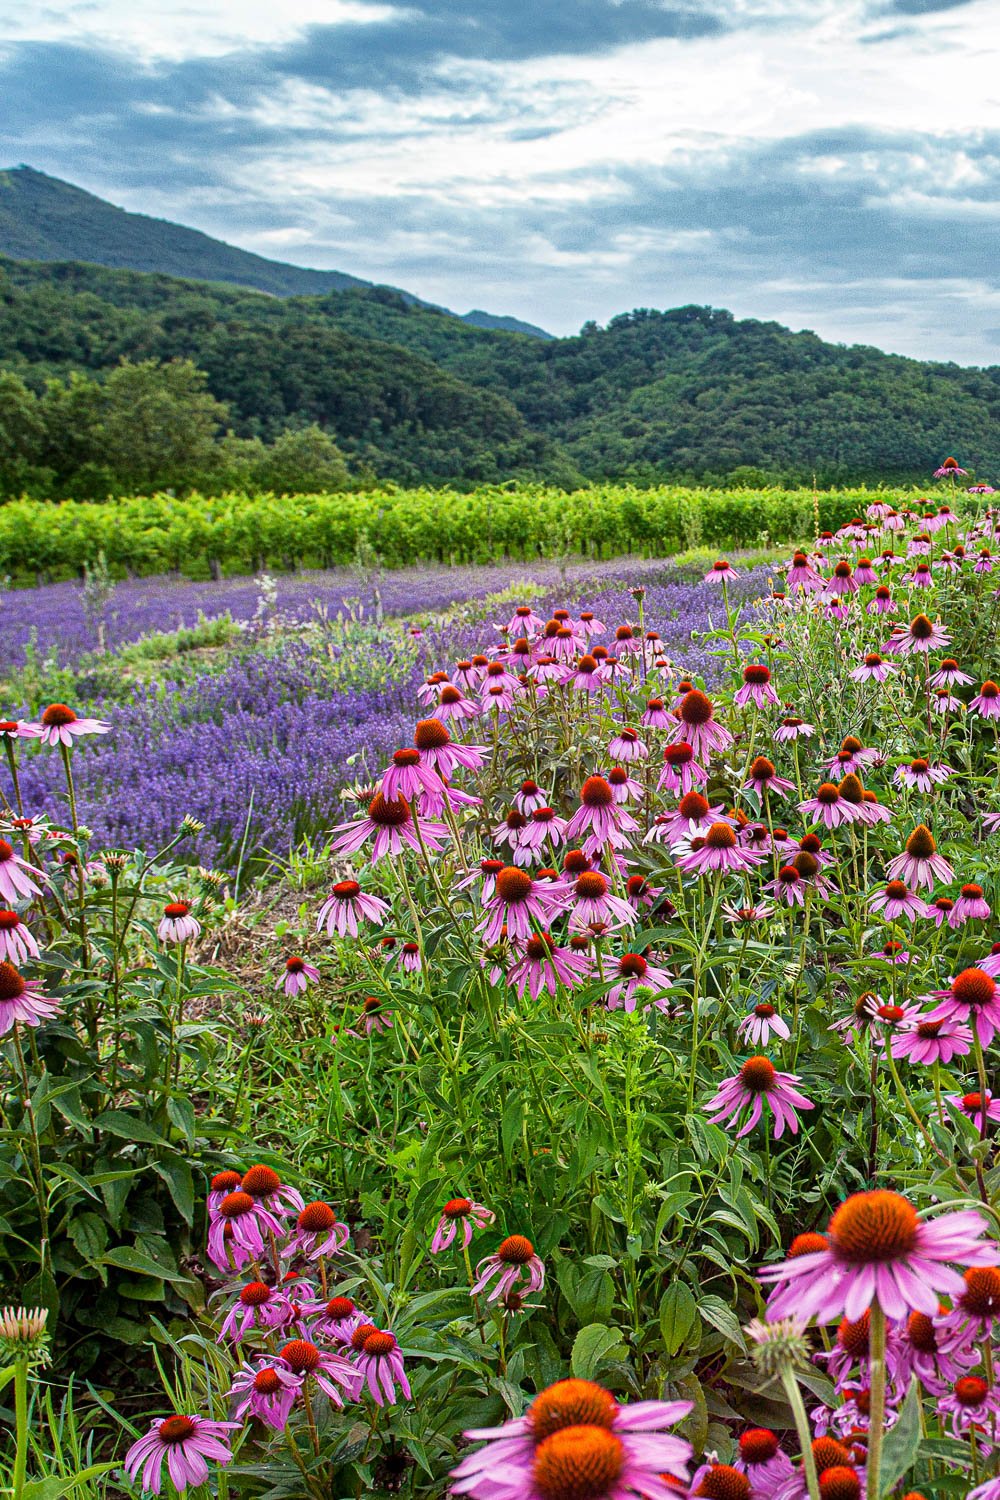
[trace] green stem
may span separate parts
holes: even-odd
[[[885,1313],[876,1299],[872,1302],[870,1310],[870,1415],[867,1464],[866,1500],[881,1500],[880,1470],[885,1411],[886,1381],[886,1324]]]
[[[809,1425],[801,1391],[793,1369],[787,1365],[782,1371],[781,1379],[788,1400],[793,1412],[802,1458],[802,1462],[810,1500],[820,1500],[819,1484]]]

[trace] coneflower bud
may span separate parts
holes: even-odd
[[[808,1341],[805,1335],[805,1324],[793,1316],[768,1323],[758,1319],[753,1320],[743,1329],[751,1342],[751,1357],[756,1368],[771,1379],[784,1371],[808,1363],[810,1352]]]
[[[48,1358],[46,1324],[49,1310],[41,1307],[6,1306],[0,1309],[0,1353],[8,1360],[23,1360],[33,1364],[45,1364]]]

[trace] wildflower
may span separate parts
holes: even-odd
[[[806,1324],[795,1317],[788,1317],[766,1322],[755,1318],[743,1329],[753,1346],[750,1350],[751,1359],[758,1370],[769,1378],[780,1375],[783,1370],[807,1364],[811,1351],[805,1334]],[[826,1246],[825,1237],[814,1234],[805,1234],[795,1237],[789,1250],[789,1258],[811,1253]]]
[[[964,1273],[964,1289],[953,1301],[953,1308],[948,1320],[948,1325],[961,1335],[972,1335],[979,1341],[993,1337],[997,1321],[1000,1317],[1000,1267],[995,1266],[971,1268]]]
[[[251,1195],[256,1204],[279,1216],[303,1209],[303,1201],[299,1192],[288,1184],[283,1183],[275,1170],[264,1164],[258,1163],[251,1166],[243,1175],[240,1186],[242,1191]]]
[[[749,906],[738,907],[732,902],[723,901],[721,908],[722,912],[728,921],[736,926],[766,920],[774,915],[774,907],[766,901],[759,901]]]
[[[646,707],[641,717],[640,722],[644,727],[667,728],[671,727],[671,720],[660,697],[648,698]]]
[[[303,1377],[311,1377],[336,1406],[343,1407],[345,1395],[352,1401],[360,1395],[360,1385],[358,1372],[345,1356],[329,1351],[321,1351],[311,1340],[297,1339],[285,1344],[279,1352],[279,1358],[284,1361],[293,1374]]]
[[[815,726],[794,715],[786,715],[774,733],[774,740],[779,743],[790,743],[800,738],[808,738],[813,736],[815,732]]]
[[[886,681],[890,675],[894,674],[899,670],[893,664],[886,662],[882,655],[876,652],[867,653],[862,663],[850,672],[851,679],[858,682],[875,681],[880,683]]]
[[[966,476],[968,471],[960,467],[956,459],[950,456],[945,459],[940,467],[934,471],[933,478],[954,478],[960,476]]]
[[[950,688],[957,685],[970,685],[974,679],[959,668],[958,662],[953,658],[944,658],[936,672],[930,677],[930,685],[936,687],[946,687]]]
[[[815,591],[823,588],[823,580],[820,575],[810,563],[806,554],[800,551],[796,551],[793,556],[793,560],[786,573],[786,582],[791,589],[802,589],[806,591]]]
[[[984,718],[1000,718],[1000,686],[991,680],[987,680],[983,683],[978,695],[971,700],[968,706],[970,711],[977,713]]]
[[[584,654],[578,660],[575,667],[568,671],[564,681],[565,685],[575,690],[590,694],[600,692],[603,686],[603,680],[599,672],[598,662],[592,655]]]
[[[261,1281],[255,1280],[244,1285],[221,1325],[218,1342],[228,1338],[238,1344],[249,1330],[259,1328],[269,1330],[282,1326],[290,1320],[291,1314],[289,1300],[280,1288],[272,1287]]]
[[[957,1438],[963,1438],[967,1433],[986,1430],[995,1425],[1000,1412],[1000,1393],[986,1380],[978,1376],[966,1375],[957,1380],[950,1394],[939,1399],[938,1411],[949,1416],[952,1434]]]
[[[614,982],[608,992],[606,1002],[609,1009],[615,1009],[621,1006],[629,1013],[633,1011],[637,1003],[637,989],[641,988],[653,994],[667,990],[671,983],[671,977],[666,971],[652,964],[642,954],[626,953],[619,958],[613,978]]]
[[[311,1303],[308,1307],[313,1332],[344,1346],[349,1346],[355,1329],[367,1320],[349,1297],[336,1295],[324,1301]]]
[[[628,834],[638,828],[635,819],[620,806],[615,804],[613,791],[607,779],[595,774],[584,781],[580,794],[580,806],[565,826],[565,839],[572,842],[584,835],[583,846],[585,852],[593,854],[608,844],[615,848],[624,848],[628,842]]]
[[[640,1494],[651,1500],[676,1500],[677,1491],[664,1478],[665,1473],[686,1481],[691,1454],[691,1444],[664,1431],[686,1417],[692,1409],[690,1402],[645,1401],[621,1406],[610,1393],[589,1380],[569,1378],[540,1391],[522,1417],[493,1428],[468,1430],[463,1436],[486,1445],[463,1459],[451,1475],[451,1492],[481,1500],[584,1500],[629,1500]]]
[[[414,941],[408,941],[401,944],[398,953],[398,963],[405,973],[413,973],[422,972],[423,962],[419,944]]]
[[[430,1246],[432,1253],[438,1253],[449,1248],[457,1236],[461,1234],[461,1242],[465,1249],[470,1244],[475,1229],[481,1229],[494,1222],[495,1216],[489,1209],[467,1198],[460,1197],[449,1200],[445,1205]]]
[[[853,569],[848,561],[842,560],[835,565],[832,575],[825,585],[827,595],[833,597],[852,594],[858,591],[858,584],[853,575]]]
[[[777,1014],[775,1007],[766,1001],[755,1005],[746,1017],[738,1024],[737,1032],[755,1046],[766,1045],[773,1034],[782,1040],[788,1040],[790,1036],[788,1025]]]
[[[949,1063],[954,1057],[968,1055],[972,1046],[972,1033],[969,1027],[956,1018],[944,1018],[934,1019],[927,1015],[916,1016],[911,1025],[893,1042],[893,1052],[897,1059],[904,1057],[915,1063],[926,1064],[938,1062]]]
[[[526,942],[536,928],[546,928],[552,919],[565,905],[564,887],[555,890],[532,878],[526,871],[512,865],[501,869],[496,876],[495,895],[484,904],[486,915],[480,926],[485,946],[492,946],[497,942],[505,926],[509,938]]]
[[[797,804],[801,813],[812,820],[820,822],[829,829],[834,829],[856,820],[858,815],[856,806],[843,798],[837,785],[830,782],[824,782],[819,787],[814,797]]]
[[[882,912],[884,919],[888,921],[895,921],[902,917],[908,917],[911,921],[926,915],[926,905],[922,899],[910,890],[902,880],[891,880],[869,899],[869,910]]]
[[[938,1311],[939,1294],[960,1291],[965,1283],[949,1263],[956,1261],[969,1265],[993,1264],[998,1247],[980,1239],[987,1224],[976,1211],[945,1212],[932,1220],[920,1220],[908,1200],[895,1192],[879,1189],[850,1195],[839,1207],[829,1221],[826,1247],[762,1269],[760,1280],[778,1284],[768,1303],[769,1313],[780,1317],[792,1312],[805,1320],[814,1315],[823,1323],[842,1315],[857,1321],[876,1299],[889,1318],[902,1318],[915,1309],[933,1317]]]
[[[11,905],[21,900],[29,900],[33,897],[41,894],[39,887],[35,884],[30,875],[40,873],[15,854],[12,844],[0,837],[0,899]]]
[[[947,631],[938,623],[933,623],[926,614],[921,613],[915,616],[908,626],[898,628],[883,648],[883,653],[896,655],[917,654],[926,654],[949,644],[950,637]]]
[[[748,770],[748,779],[743,785],[743,790],[754,790],[760,798],[766,793],[773,792],[784,796],[795,790],[794,782],[777,774],[773,762],[763,756],[757,756],[752,761]]]
[[[645,794],[645,790],[641,782],[630,776],[626,768],[619,766],[613,766],[608,773],[607,780],[612,789],[613,797],[616,804],[621,804],[631,801],[635,802],[641,800]]]
[[[933,765],[925,758],[916,758],[897,767],[893,780],[899,785],[914,789],[926,794],[932,791],[935,785],[943,783],[953,772],[952,768],[940,763]]]
[[[774,879],[766,884],[764,889],[790,907],[797,905],[803,907],[805,896],[805,884],[798,868],[793,864],[780,867]]]
[[[648,747],[641,739],[634,729],[626,727],[619,730],[608,746],[608,752],[614,761],[626,764],[635,760],[642,760],[648,758]]]
[[[528,637],[539,634],[544,630],[546,622],[536,614],[530,605],[519,605],[515,610],[506,628],[511,635]]]
[[[707,771],[695,760],[693,747],[685,741],[678,741],[663,748],[664,766],[657,783],[657,790],[666,790],[682,796],[686,795],[707,781]]]
[[[51,746],[59,745],[71,748],[76,737],[93,734],[103,735],[109,732],[111,728],[110,724],[93,718],[81,718],[71,709],[64,704],[50,704],[42,713],[40,724],[40,737],[43,744]]]
[[[194,1415],[175,1415],[162,1420],[154,1420],[148,1433],[131,1445],[124,1460],[124,1469],[130,1480],[137,1481],[141,1469],[141,1488],[146,1493],[159,1494],[162,1486],[162,1468],[165,1459],[170,1480],[176,1490],[183,1492],[189,1485],[195,1487],[205,1482],[208,1476],[208,1459],[225,1467],[232,1459],[227,1433],[239,1427],[239,1422],[216,1422]]]
[[[932,570],[932,566],[929,562],[923,561],[917,564],[912,573],[904,577],[904,581],[913,587],[934,587],[934,580]]]
[[[677,860],[678,867],[685,872],[702,873],[707,872],[745,873],[755,867],[764,856],[760,851],[738,846],[736,835],[729,824],[720,821],[712,824],[705,833],[703,842],[699,848],[692,847],[690,852],[681,855]]]
[[[481,769],[488,752],[485,746],[460,743],[453,740],[445,725],[436,717],[416,722],[414,733],[414,745],[419,750],[423,764],[433,768],[445,781],[449,781],[459,769],[474,771]]]
[[[383,1001],[379,997],[368,995],[363,1002],[360,1023],[365,1035],[380,1034],[389,1030],[393,1023],[393,1016],[391,1011],[386,1009]]]
[[[39,957],[38,945],[30,929],[14,910],[0,910],[0,961],[5,961],[15,966]]]
[[[304,1205],[298,1214],[294,1234],[282,1253],[286,1256],[305,1255],[307,1259],[314,1260],[326,1256],[339,1254],[348,1242],[349,1231],[346,1225],[338,1222],[332,1208],[324,1201],[316,1201]]]
[[[946,688],[942,687],[934,690],[931,696],[931,710],[935,713],[961,713],[965,708],[964,702],[953,694]]]
[[[383,775],[381,783],[381,794],[389,802],[401,797],[412,803],[425,793],[433,798],[440,798],[445,785],[437,771],[425,763],[420,750],[415,747],[406,747],[393,752],[391,765]]]
[[[593,612],[584,610],[580,612],[577,623],[580,633],[588,639],[595,635],[604,634],[607,629],[606,624],[594,616]]]
[[[514,986],[520,998],[527,990],[536,1001],[543,990],[555,996],[560,985],[570,990],[590,976],[592,964],[588,955],[575,953],[571,948],[557,946],[549,932],[532,934],[527,940],[523,953],[513,964],[508,975],[508,983]]]
[[[0,1357],[10,1361],[20,1360],[32,1365],[42,1365],[48,1362],[47,1308],[34,1306],[30,1307],[8,1305],[0,1308]]]
[[[982,1093],[974,1092],[963,1095],[945,1095],[945,1102],[959,1113],[973,1121],[981,1134],[985,1132],[987,1120],[992,1121],[1000,1120],[1000,1100],[987,1090],[984,1106]]]
[[[379,792],[371,799],[366,817],[349,821],[334,828],[331,849],[339,853],[357,853],[369,839],[373,839],[371,859],[373,863],[388,855],[399,856],[407,847],[418,854],[422,852],[421,839],[429,854],[440,853],[449,836],[445,824],[422,818],[418,832],[409,802],[404,797],[388,800]]]
[[[607,880],[603,874],[595,870],[582,873],[577,879],[573,887],[573,905],[568,923],[572,929],[583,930],[595,923],[614,928],[634,926],[637,914],[627,900],[612,894]]]
[[[973,882],[962,886],[960,895],[948,916],[949,927],[957,928],[969,920],[987,920],[991,914],[991,909],[984,896],[982,888]]]
[[[945,882],[953,881],[954,875],[952,867],[937,851],[936,841],[927,826],[919,823],[910,834],[906,841],[904,852],[894,857],[887,866],[889,876],[894,879],[900,879],[917,888],[924,886],[929,890],[933,889],[935,879]]]
[[[358,1395],[366,1386],[377,1406],[394,1405],[397,1399],[396,1388],[397,1383],[406,1399],[411,1399],[411,1390],[405,1373],[403,1356],[395,1336],[388,1330],[378,1329],[371,1325],[361,1325],[352,1333],[351,1344],[361,1384]]]
[[[743,685],[736,693],[733,700],[736,707],[741,707],[751,702],[758,708],[763,709],[769,704],[776,704],[780,701],[771,683],[771,673],[767,666],[760,664],[748,664],[743,669]]]
[[[732,742],[732,733],[714,719],[714,707],[710,699],[700,690],[692,688],[683,696],[676,711],[679,722],[674,738],[691,744],[696,759],[706,761],[714,751],[726,749]]]
[[[957,1020],[970,1026],[984,1047],[989,1045],[1000,1028],[1000,998],[994,978],[981,967],[971,967],[964,970],[953,979],[948,989],[932,992],[934,998],[940,1002],[927,1018],[933,1020]]]
[[[276,990],[283,988],[286,995],[292,997],[305,992],[309,984],[317,982],[320,977],[319,970],[299,956],[292,956],[285,960],[284,971],[279,977],[275,985]]]
[[[0,1036],[6,1035],[17,1022],[34,1028],[59,1014],[60,1008],[59,1003],[43,993],[42,981],[26,979],[7,959],[0,962]]]
[[[287,1425],[292,1408],[303,1383],[302,1376],[294,1374],[284,1360],[257,1355],[255,1364],[246,1363],[235,1373],[229,1395],[236,1398],[233,1410],[234,1416],[242,1420],[249,1415],[261,1420],[275,1431],[283,1431]]]
[[[797,1134],[799,1126],[796,1109],[811,1109],[815,1106],[791,1085],[800,1081],[797,1075],[778,1072],[767,1057],[755,1056],[746,1061],[735,1076],[724,1081],[716,1094],[704,1108],[709,1113],[715,1112],[711,1123],[728,1122],[750,1105],[749,1117],[738,1132],[738,1137],[747,1134],[760,1119],[766,1103],[774,1118],[774,1137],[780,1138],[787,1127],[792,1134]]]
[[[734,1466],[707,1461],[692,1475],[691,1492],[692,1497],[705,1497],[709,1500],[751,1500],[752,1492],[751,1482],[746,1474]]]
[[[794,1473],[792,1462],[780,1447],[777,1436],[768,1429],[754,1428],[742,1433],[738,1438],[739,1454],[733,1466],[745,1473],[750,1482],[752,1493],[772,1492]]]
[[[487,1301],[493,1302],[524,1285],[523,1290],[528,1293],[538,1290],[544,1285],[545,1269],[530,1240],[520,1234],[513,1234],[503,1239],[494,1254],[485,1257],[476,1267],[476,1280],[472,1288],[473,1296],[489,1289]]]
[[[446,683],[438,692],[436,721],[443,724],[446,719],[460,720],[476,717],[480,714],[480,708],[476,701],[462,693],[461,689],[450,683]]]

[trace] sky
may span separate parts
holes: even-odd
[[[561,335],[633,308],[704,304],[914,356],[1000,364],[1000,5],[997,0],[412,0],[35,0],[0,0],[0,165],[26,164],[74,182],[128,209],[173,219],[267,256],[386,282],[462,312],[474,307],[519,316]]]

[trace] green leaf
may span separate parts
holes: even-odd
[[[189,1143],[194,1140],[196,1118],[193,1105],[188,1097],[180,1096],[171,1096],[167,1101],[167,1114],[175,1128],[182,1134]]]
[[[580,1330],[574,1341],[571,1357],[571,1367],[573,1375],[582,1379],[594,1379],[599,1366],[614,1350],[618,1350],[622,1343],[620,1331],[599,1323],[592,1323]]]
[[[187,1224],[191,1224],[194,1216],[195,1200],[193,1180],[190,1168],[185,1160],[179,1157],[173,1157],[168,1160],[155,1161],[151,1163],[152,1168],[166,1183],[178,1211]]]
[[[111,1110],[103,1113],[93,1121],[95,1127],[129,1141],[157,1145],[169,1145],[168,1141],[140,1117],[123,1111]]]
[[[102,1258],[101,1263],[138,1274],[158,1278],[177,1283],[185,1282],[189,1278],[182,1273],[160,1264],[149,1255],[133,1246],[118,1246],[107,1252]]]
[[[729,1341],[745,1352],[746,1346],[737,1316],[730,1306],[716,1296],[706,1296],[698,1303],[698,1311],[702,1317],[720,1332]]]
[[[916,1462],[921,1441],[919,1381],[914,1377],[896,1423],[884,1435],[879,1481],[881,1494],[891,1490]]]
[[[50,1477],[39,1480],[28,1481],[24,1486],[22,1492],[23,1500],[59,1500],[76,1492],[78,1487],[90,1480],[106,1474],[121,1466],[112,1462],[93,1465],[67,1478]]]
[[[697,1305],[693,1294],[686,1282],[678,1280],[669,1285],[661,1300],[659,1312],[660,1327],[666,1351],[670,1356],[675,1356],[686,1343],[697,1318]]]
[[[109,1236],[106,1222],[98,1214],[88,1211],[77,1214],[69,1223],[67,1232],[74,1245],[84,1259],[92,1264],[98,1261],[107,1246]]]

